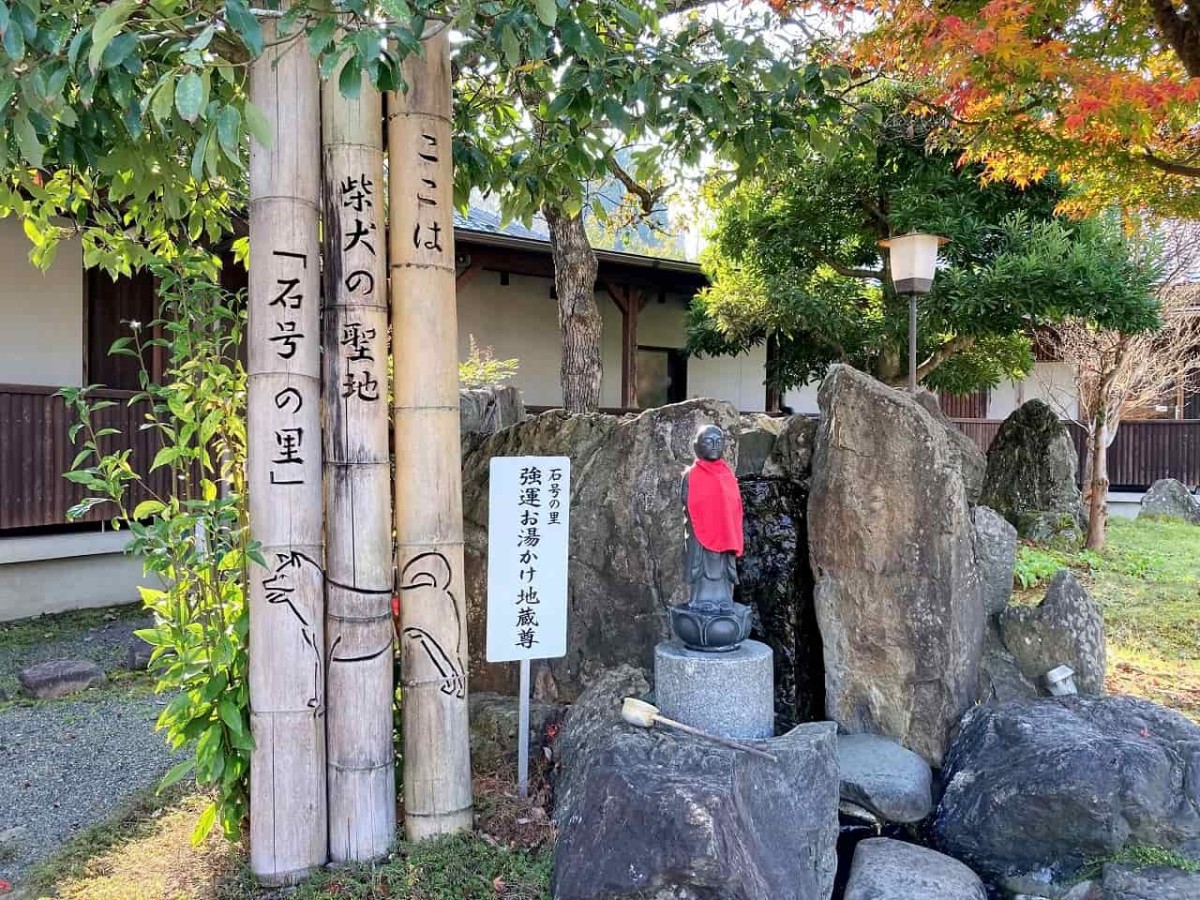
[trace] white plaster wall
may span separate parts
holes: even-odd
[[[470,334],[480,346],[491,346],[497,359],[518,358],[521,365],[512,383],[521,390],[526,405],[553,406],[561,403],[559,372],[561,349],[556,301],[550,297],[549,279],[511,275],[509,285],[501,286],[499,273],[483,271],[458,294],[459,358],[467,357]],[[745,411],[761,411],[765,405],[764,371],[765,351],[762,347],[736,358],[693,359],[688,360],[688,397],[704,396],[727,400]],[[682,348],[686,342],[685,326],[686,312],[681,298],[669,295],[662,304],[652,296],[639,317],[638,342],[647,347]],[[597,292],[597,302],[602,318],[601,354],[604,371],[601,388],[601,405],[609,408],[621,405],[621,313],[606,292]]]
[[[146,583],[140,559],[121,552],[129,539],[128,533],[103,532],[87,532],[70,534],[0,538],[0,621],[5,621],[70,610],[140,602],[138,586]]]
[[[1064,419],[1074,419],[1079,412],[1072,364],[1064,362],[1052,362],[1038,361],[1029,376],[1021,381],[1003,383],[992,389],[989,397],[988,418],[996,420],[1004,419],[1023,403],[1033,399],[1041,399],[1049,405]]]
[[[814,415],[819,413],[817,398],[820,382],[817,380],[807,385],[787,391],[783,395],[783,404],[791,408],[794,414]]]
[[[62,242],[51,268],[44,272],[28,261],[30,245],[17,216],[0,219],[0,383],[63,386],[80,386],[83,378],[83,322],[84,288],[81,244],[75,240]]]

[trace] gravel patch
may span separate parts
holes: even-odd
[[[135,630],[153,626],[153,619],[139,605],[92,611],[86,611],[41,617],[0,624],[0,688],[12,697],[17,693],[16,675],[20,669],[35,663],[57,659],[80,659],[94,661],[105,673],[126,668],[128,650]]]
[[[33,864],[49,856],[76,833],[110,817],[128,797],[154,785],[174,761],[161,734],[154,731],[152,725],[168,700],[160,698],[106,696],[10,706],[0,711],[0,833],[19,827],[16,838],[0,854],[0,877],[18,886],[21,876]]]

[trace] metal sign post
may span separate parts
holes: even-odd
[[[520,661],[518,740],[518,792],[522,798],[528,796],[529,746],[530,660],[564,657],[566,650],[568,549],[570,492],[570,459],[566,457],[495,457],[490,464],[487,636],[486,658],[490,662]]]

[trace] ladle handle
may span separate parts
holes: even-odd
[[[755,747],[733,740],[710,734],[695,728],[657,714],[654,719],[658,723],[701,738],[711,741],[736,750],[747,752],[777,763],[778,759],[773,755]]]

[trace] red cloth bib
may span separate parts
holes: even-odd
[[[743,555],[743,507],[737,480],[727,463],[722,459],[713,461],[698,459],[688,469],[688,489],[687,506],[696,540],[706,549],[716,552],[734,552],[738,556]]]

